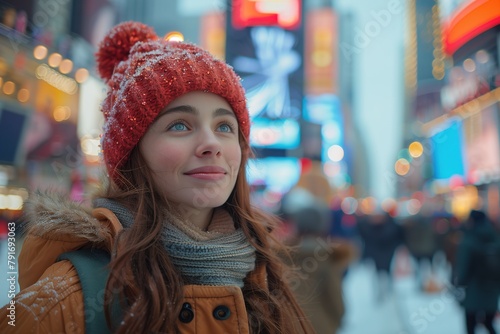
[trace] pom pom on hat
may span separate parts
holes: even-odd
[[[122,61],[128,59],[130,51],[135,44],[140,41],[156,40],[158,38],[152,28],[144,24],[138,22],[129,21],[120,24],[114,27],[106,36],[100,44],[98,52],[96,54],[97,69],[101,77],[107,82],[111,77],[117,64]]]
[[[98,72],[108,85],[108,93],[101,106],[105,119],[101,144],[103,157],[110,177],[120,186],[120,182],[117,171],[125,164],[134,148],[161,111],[171,102],[184,94],[194,91],[209,92],[223,97],[230,105],[237,119],[240,130],[245,138],[249,140],[250,123],[245,94],[239,78],[230,66],[194,44],[183,42],[171,42],[158,38],[152,28],[141,23],[128,21],[115,26],[103,39],[96,54]]]

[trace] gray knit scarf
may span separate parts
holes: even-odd
[[[179,269],[186,284],[223,286],[224,285],[235,285],[243,288],[243,281],[247,274],[255,268],[255,249],[250,243],[241,229],[235,229],[233,221],[228,212],[221,208],[217,208],[207,231],[203,231],[173,215],[167,215],[167,219],[162,232],[163,241],[166,249],[175,267]],[[125,228],[132,226],[134,218],[130,211],[118,203],[104,198],[94,200],[94,206],[107,208],[115,214]]]

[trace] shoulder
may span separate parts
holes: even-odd
[[[26,203],[24,224],[26,228],[26,234],[19,258],[19,283],[22,289],[35,283],[49,266],[51,266],[62,253],[81,248],[87,245],[92,245],[98,248],[106,248],[110,249],[116,234],[121,227],[118,220],[109,210],[101,209],[93,211],[85,206],[62,198],[39,194],[33,194]]]
[[[69,261],[61,261],[54,264],[48,268],[37,282],[18,293],[11,304],[15,305],[16,321],[16,330],[23,328],[24,331],[31,332],[36,328],[35,332],[60,332],[75,331],[68,329],[79,327],[83,329],[84,319],[84,312],[83,297],[80,282],[76,270]],[[8,314],[10,310],[7,310],[8,304],[0,311],[0,315],[4,313]]]

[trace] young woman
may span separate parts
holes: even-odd
[[[103,40],[97,54],[98,71],[110,88],[102,105],[105,121],[102,140],[102,153],[110,180],[100,195],[95,197],[93,210],[46,195],[33,195],[26,205],[27,219],[30,225],[19,260],[19,283],[22,291],[14,298],[16,327],[7,325],[9,311],[7,304],[0,312],[1,328],[21,333],[63,333],[83,332],[92,312],[84,311],[84,299],[95,313],[106,312],[111,332],[122,333],[312,333],[310,327],[287,284],[287,271],[278,258],[276,243],[271,234],[276,219],[251,206],[245,168],[250,153],[249,142],[250,122],[243,88],[231,67],[194,45],[181,42],[168,42],[158,38],[151,28],[136,22],[118,24]],[[78,273],[68,260],[56,261],[62,253],[83,248],[102,249],[112,255],[105,290],[97,296],[83,296]],[[121,312],[118,321],[110,305],[120,305]]]

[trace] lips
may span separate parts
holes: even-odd
[[[221,167],[215,166],[203,166],[205,167],[201,167],[193,169],[185,173],[186,175],[201,174],[225,174],[227,173],[225,169]]]
[[[225,177],[227,173],[225,169],[221,167],[215,166],[203,166],[205,167],[201,167],[193,169],[183,174],[199,179],[204,180],[209,180],[214,181],[219,180]]]

